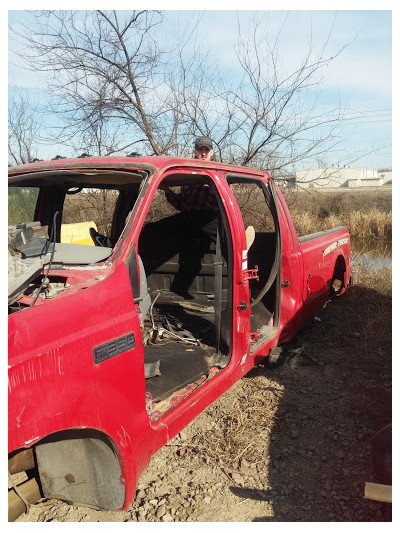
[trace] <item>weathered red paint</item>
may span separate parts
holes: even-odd
[[[137,212],[134,225],[124,234],[111,257],[97,269],[61,271],[60,275],[67,275],[71,288],[52,300],[39,302],[32,308],[9,316],[9,451],[31,446],[47,435],[71,428],[95,428],[110,437],[118,454],[126,487],[124,509],[134,499],[137,480],[153,454],[250,369],[276,345],[291,339],[305,321],[320,308],[327,298],[337,256],[343,256],[346,266],[343,291],[350,280],[350,247],[348,230],[344,229],[304,242],[298,240],[287,206],[278,188],[282,249],[281,280],[288,283],[281,289],[280,324],[275,336],[251,353],[252,333],[250,329],[250,310],[238,310],[240,303],[249,300],[248,282],[242,271],[242,251],[246,249],[244,226],[239,209],[224,176],[229,172],[261,179],[267,184],[270,176],[266,172],[210,162],[167,157],[149,158],[108,157],[40,162],[10,169],[10,175],[15,176],[36,170],[70,168],[149,169],[153,171],[146,194]],[[126,261],[132,246],[137,244],[140,231],[153,196],[161,180],[172,171],[186,173],[191,170],[207,175],[213,180],[225,206],[234,247],[232,356],[228,366],[192,387],[172,397],[170,410],[160,417],[148,414],[146,408],[143,351],[139,321],[132,295]],[[136,339],[136,347],[98,365],[94,365],[92,348],[133,331]],[[322,252],[335,242],[335,248],[324,256]],[[31,300],[25,296],[21,302]]]

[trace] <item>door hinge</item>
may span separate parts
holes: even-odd
[[[251,332],[250,335],[251,342],[257,342],[259,341],[261,337],[261,333],[260,329],[257,329],[256,332]]]

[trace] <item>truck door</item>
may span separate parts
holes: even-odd
[[[256,177],[228,174],[226,179],[235,198],[242,217],[246,233],[247,247],[247,265],[244,271],[244,275],[249,281],[249,303],[251,311],[250,325],[252,341],[251,352],[255,351],[276,334],[280,319],[280,284],[281,262],[281,240],[278,211],[274,191],[261,179]]]

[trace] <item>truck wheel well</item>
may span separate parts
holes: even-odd
[[[70,503],[79,504],[99,509],[116,510],[123,508],[125,498],[125,487],[123,483],[121,467],[115,448],[110,438],[102,432],[91,429],[71,429],[50,435],[39,442],[35,447],[36,458],[42,490],[44,497],[64,500]]]
[[[339,255],[336,260],[334,269],[332,274],[330,292],[331,296],[339,295],[343,291],[344,287],[344,275],[346,271],[346,264],[343,256]]]

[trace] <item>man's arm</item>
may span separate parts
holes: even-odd
[[[160,184],[159,188],[164,191],[168,202],[175,208],[180,211],[181,209],[182,211],[182,193],[175,193],[175,192],[171,190],[169,186],[165,184]]]

